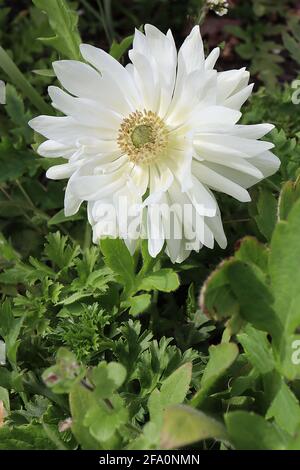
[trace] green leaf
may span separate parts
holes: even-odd
[[[268,269],[268,261],[269,253],[267,247],[261,243],[255,238],[251,236],[246,236],[241,240],[240,245],[234,256],[235,259],[246,262],[248,264],[252,264],[256,267],[260,268],[263,273],[267,273]]]
[[[280,432],[278,428],[264,419],[264,418],[256,414],[243,411],[235,411],[225,415],[225,421],[230,440],[237,450],[281,450],[285,449],[286,445],[284,434]]]
[[[125,380],[126,376],[126,371],[125,367],[120,364],[115,362],[111,362],[108,364],[105,362],[101,362],[98,366],[94,367],[92,371],[91,376],[93,382],[96,387],[96,393],[99,398],[109,398],[122,384]]]
[[[279,350],[279,358],[283,372],[287,378],[292,379],[300,375],[299,366],[292,363],[292,359],[293,351],[292,347],[293,341],[297,339],[294,333],[300,324],[300,311],[299,307],[300,303],[300,272],[299,268],[300,250],[299,236],[300,230],[300,199],[294,205],[289,214],[287,221],[280,221],[277,225],[271,243],[270,266],[269,266],[272,289],[274,294],[275,300],[274,306],[277,315],[282,324],[281,337],[281,342]]]
[[[81,218],[83,217],[79,214],[78,213],[72,216],[65,216],[64,211],[64,209],[61,209],[61,210],[48,220],[48,222],[47,222],[49,227],[55,225],[61,224],[61,223],[74,221],[83,219]]]
[[[51,114],[53,113],[52,109],[43,99],[40,94],[36,90],[30,83],[17,66],[13,61],[5,50],[0,46],[0,66],[5,72],[9,77],[11,82],[21,91],[23,95],[29,98],[32,103],[40,113],[45,114]]]
[[[0,401],[2,401],[5,409],[8,413],[10,410],[10,405],[9,394],[7,389],[0,386]],[[0,417],[0,428],[2,424],[1,422],[1,418],[3,417]]]
[[[24,319],[25,318],[14,318],[11,305],[9,301],[5,300],[0,307],[0,334],[3,338],[5,342],[6,346],[6,355],[11,364],[15,366],[17,361],[17,352],[20,342],[18,338]]]
[[[133,35],[130,35],[122,40],[120,43],[118,43],[114,41],[113,42],[110,49],[110,55],[111,55],[117,60],[119,60],[128,49],[131,45],[133,40]]]
[[[160,255],[158,253],[157,257],[153,257],[149,254],[148,245],[148,241],[147,239],[143,239],[142,241],[141,239],[141,250],[143,265],[141,271],[139,272],[139,276],[142,277],[150,272],[152,272],[154,267],[158,263]]]
[[[216,420],[199,411],[184,405],[176,405],[167,408],[164,414],[164,418],[160,444],[162,449],[176,449],[182,447],[188,446],[199,441],[206,439],[227,440],[226,430],[222,424]]]
[[[35,6],[46,13],[48,17],[50,26],[55,34],[55,37],[45,38],[39,38],[45,44],[53,47],[61,54],[70,59],[75,59],[79,60],[81,56],[79,48],[81,41],[77,26],[78,22],[78,14],[70,8],[70,6],[66,0],[33,0]]]
[[[11,143],[3,139],[0,143],[0,162],[1,168],[0,179],[0,183],[6,183],[4,182],[14,181],[31,170],[38,167],[37,159],[32,152],[25,150],[18,150],[12,147]]]
[[[6,363],[6,346],[4,341],[0,340],[0,366],[5,365]],[[0,385],[1,383],[1,370],[0,372]]]
[[[295,182],[291,181],[287,181],[283,186],[280,194],[278,206],[278,212],[279,220],[287,220],[290,211],[295,203],[300,197],[300,178],[299,176]]]
[[[261,374],[265,374],[273,370],[275,366],[275,363],[270,344],[267,338],[267,334],[254,328],[249,324],[244,327],[243,332],[238,334],[238,340],[242,345],[248,359],[255,369]]]
[[[285,381],[281,379],[280,382],[280,387],[266,414],[266,419],[274,418],[278,426],[293,436],[295,434],[300,425],[300,409],[299,402]]]
[[[109,404],[105,402],[100,402],[96,405],[88,409],[84,420],[84,424],[89,427],[90,432],[95,439],[101,443],[106,442],[113,438],[115,434],[119,429],[122,426],[128,421],[128,411],[123,400],[118,396],[113,396],[110,401]]]
[[[177,274],[171,269],[162,269],[144,277],[137,286],[139,290],[144,290],[148,291],[153,290],[157,290],[165,292],[170,292],[176,290],[179,286],[179,279]]]
[[[134,292],[135,283],[135,279],[134,264],[133,259],[128,250],[124,242],[120,239],[116,239],[106,238],[107,239],[102,239],[100,244],[102,253],[103,253],[104,257],[105,264],[117,275],[117,280],[124,286],[126,293]]]
[[[27,143],[32,143],[32,131],[28,124],[29,119],[30,121],[31,115],[29,112],[25,112],[24,102],[21,96],[12,85],[8,84],[6,87],[6,105],[5,109],[8,115],[11,120],[16,126],[13,132],[15,135],[23,137]]]
[[[54,69],[36,69],[31,71],[36,74],[44,77],[50,77],[52,78],[56,76],[53,70]]]
[[[71,389],[69,397],[70,407],[72,418],[72,432],[81,446],[85,450],[97,450],[102,449],[98,441],[90,434],[89,429],[84,423],[84,419],[88,409],[92,407],[97,405],[97,399],[95,395],[81,384],[77,383]]]
[[[19,255],[14,249],[10,243],[6,239],[2,233],[0,231],[0,258],[2,258],[8,261],[18,261],[19,259]]]
[[[254,217],[260,231],[264,236],[268,240],[270,240],[274,229],[276,224],[277,216],[277,202],[274,196],[271,191],[264,188],[259,188],[259,194],[257,204],[257,209],[258,215]]]
[[[0,427],[0,450],[53,450],[57,448],[48,437],[45,433],[42,425],[36,424],[29,424],[27,425],[23,425],[17,426],[12,428],[7,425]]]
[[[292,58],[299,64],[300,64],[300,53],[299,49],[300,43],[300,38],[299,36],[298,41],[290,34],[286,33],[285,31],[282,35],[283,42],[285,47],[289,52],[290,53]]]
[[[151,295],[147,294],[141,294],[133,297],[130,297],[124,304],[125,308],[130,307],[129,314],[133,316],[136,316],[142,313],[150,306],[151,302]]]
[[[240,305],[240,314],[244,320],[246,320],[257,328],[270,333],[276,338],[280,337],[281,328],[281,324],[276,315],[272,307],[273,299],[272,293],[264,282],[264,277],[259,270],[241,261],[237,261],[229,266],[227,273],[231,287]]]
[[[75,259],[78,255],[80,251],[79,245],[72,246],[68,241],[68,236],[62,236],[59,231],[55,233],[51,233],[46,237],[47,241],[44,251],[49,260],[55,263],[61,270],[68,268],[74,264]]]
[[[222,343],[218,345],[209,347],[209,351],[210,357],[203,374],[201,381],[201,388],[195,395],[191,401],[192,406],[200,408],[203,403],[206,399],[220,378],[222,378],[228,369],[234,362],[238,355],[238,347],[233,343]]]
[[[186,363],[174,371],[163,383],[160,390],[154,389],[149,398],[148,402],[148,406],[150,417],[150,423],[146,424],[143,430],[143,434],[145,439],[152,443],[158,440],[159,434],[161,430],[163,422],[163,413],[166,408],[172,405],[182,404],[188,392],[192,375],[192,363]]]
[[[161,387],[160,392],[162,402],[163,406],[181,404],[184,400],[187,394],[191,380],[192,374],[192,363],[186,363],[173,372],[167,379],[165,379]]]
[[[230,283],[227,274],[228,267],[234,262],[233,258],[222,262],[218,265],[216,269],[212,272],[203,285],[200,294],[200,306],[203,312],[216,320],[220,320],[235,315],[238,311],[238,303],[230,287]]]

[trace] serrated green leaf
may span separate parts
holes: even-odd
[[[201,387],[199,391],[194,396],[191,401],[192,406],[200,408],[216,384],[223,376],[236,359],[238,355],[238,347],[233,343],[222,343],[218,345],[209,347],[209,351],[210,357],[203,374],[201,381]]]
[[[186,363],[173,372],[167,379],[165,379],[161,387],[160,392],[162,402],[163,406],[181,404],[184,400],[187,394],[191,380],[192,376],[192,363]]]
[[[147,294],[141,294],[129,298],[124,304],[124,306],[129,307],[130,307],[129,311],[129,315],[136,316],[142,313],[150,306],[151,302],[151,295]]]
[[[111,362],[108,364],[105,362],[101,362],[98,366],[94,367],[91,374],[91,378],[96,388],[96,393],[99,398],[109,398],[122,384],[125,380],[126,376],[126,371],[125,367],[120,364],[115,362]]]
[[[275,363],[270,343],[269,343],[267,338],[267,334],[258,330],[254,328],[248,324],[244,328],[242,332],[238,334],[238,340],[242,345],[247,356],[250,362],[257,371],[261,374],[265,374],[273,370],[275,366]]]
[[[30,424],[13,427],[10,427],[6,425],[0,428],[0,450],[47,450],[56,449],[56,447],[48,437],[45,433],[42,425],[36,424]]]
[[[0,141],[0,162],[1,168],[0,179],[0,183],[2,183],[10,181],[14,181],[26,173],[34,168],[38,168],[38,160],[31,151],[23,150],[19,150],[12,147],[11,144],[6,141]]]
[[[144,290],[148,291],[153,290],[157,290],[165,292],[170,292],[176,290],[179,286],[179,279],[177,274],[171,269],[163,269],[147,275],[141,280],[137,287],[140,290]]]
[[[20,342],[18,338],[24,319],[25,318],[14,318],[12,311],[11,303],[7,300],[5,300],[0,307],[0,333],[5,341],[6,349],[6,355],[11,364],[15,367],[17,359],[16,359],[18,347]]]
[[[95,406],[88,409],[84,419],[84,424],[89,427],[90,432],[95,439],[101,443],[106,442],[113,438],[115,434],[119,429],[122,426],[128,421],[128,411],[122,399],[118,396],[113,396],[110,401],[110,404],[104,402],[100,402]]]
[[[50,26],[55,34],[55,37],[45,38],[39,38],[44,44],[52,46],[59,52],[69,59],[75,59],[79,60],[81,56],[79,48],[81,41],[77,26],[78,22],[78,16],[76,12],[72,10],[66,0],[33,0],[35,6],[46,13],[48,17]]]
[[[45,255],[53,262],[62,270],[68,268],[74,264],[76,258],[80,251],[79,245],[71,245],[68,241],[68,237],[61,235],[59,231],[55,233],[51,233],[46,237],[47,241],[44,249]]]
[[[106,265],[116,274],[118,280],[124,287],[127,292],[133,292],[135,288],[135,276],[133,259],[128,250],[124,242],[120,239],[115,239],[107,238],[101,240],[101,250],[104,256],[104,260]]]

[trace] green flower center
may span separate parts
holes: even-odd
[[[166,149],[168,144],[168,129],[160,117],[155,112],[143,110],[145,111],[135,111],[125,118],[121,124],[119,131],[117,142],[121,150],[128,155],[130,161],[135,164],[150,164],[162,156]]]
[[[138,125],[133,131],[131,135],[131,139],[133,144],[136,148],[140,148],[144,146],[145,144],[154,142],[153,131],[152,126],[144,124],[140,125]]]

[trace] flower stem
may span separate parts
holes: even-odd
[[[278,192],[281,192],[281,188],[268,178],[265,181],[269,186],[270,187],[274,190]]]
[[[0,66],[9,77],[11,82],[15,84],[31,102],[36,108],[40,112],[43,114],[53,114],[52,109],[37,92],[28,81],[4,49],[0,45]]]
[[[84,238],[83,245],[83,251],[87,250],[90,246],[91,242],[91,227],[89,223],[90,222],[87,222],[85,228]]]

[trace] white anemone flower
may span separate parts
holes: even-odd
[[[0,104],[5,104],[6,102],[6,91],[5,84],[1,79],[0,82]]]
[[[52,179],[68,178],[65,195],[65,215],[75,215],[83,201],[87,201],[89,220],[93,228],[93,239],[95,243],[103,236],[112,235],[122,237],[132,253],[135,249],[138,235],[148,238],[148,249],[151,256],[156,256],[164,247],[173,262],[182,262],[192,250],[199,250],[203,245],[213,249],[214,239],[222,247],[226,247],[226,238],[223,230],[220,212],[212,190],[228,194],[241,202],[248,202],[250,198],[247,188],[275,172],[279,166],[279,159],[269,151],[274,144],[258,140],[274,127],[269,124],[247,125],[237,124],[241,117],[240,108],[252,92],[252,85],[248,85],[249,73],[242,69],[218,73],[213,67],[220,53],[218,47],[205,59],[199,26],[195,26],[177,53],[171,30],[165,35],[152,25],[145,25],[145,34],[136,30],[132,48],[129,52],[130,63],[125,67],[104,51],[90,45],[81,44],[81,55],[86,62],[67,60],[54,62],[53,66],[58,79],[66,91],[54,86],[48,88],[54,107],[66,115],[60,117],[40,116],[30,121],[30,126],[48,139],[38,147],[38,154],[47,157],[63,157],[67,162],[50,168],[46,175]],[[127,207],[137,207],[138,223],[133,231],[124,221],[131,222],[135,218],[120,205],[120,199],[127,201]],[[115,207],[115,215],[110,211],[105,207]],[[182,228],[182,237],[176,234]]]

